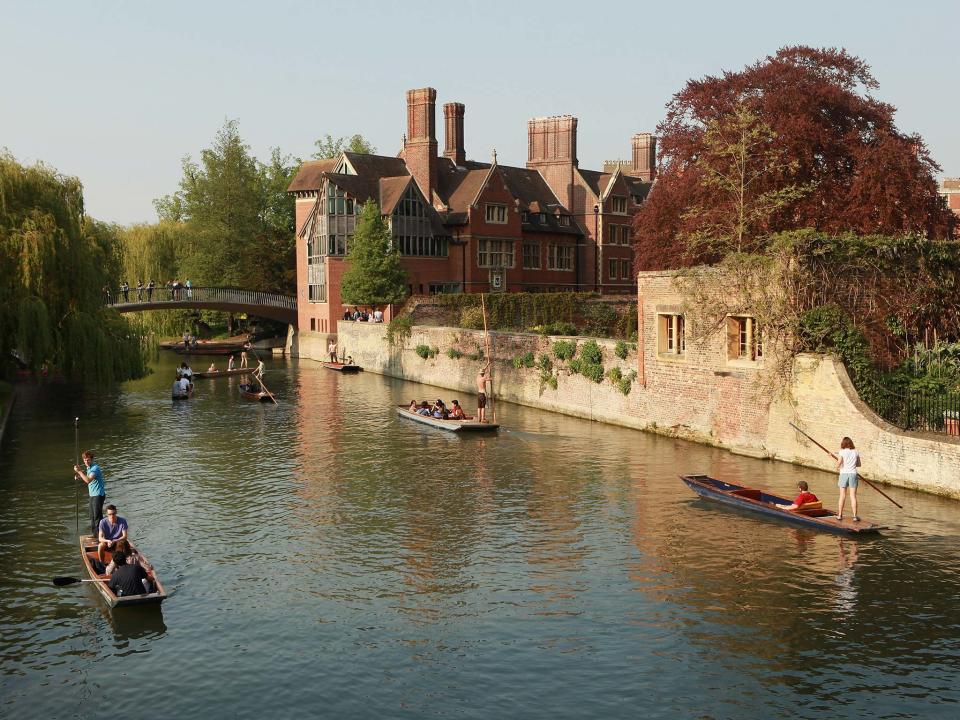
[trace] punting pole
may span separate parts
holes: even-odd
[[[79,486],[75,484],[77,483],[76,473],[74,473],[73,479],[75,488],[75,506],[76,528],[77,535],[79,536]],[[80,462],[79,451],[79,417],[75,417],[75,465],[79,466]]]
[[[493,419],[493,424],[497,423],[496,409],[493,396],[493,361],[489,336],[487,322],[487,318],[485,308],[484,294],[481,292],[481,303],[484,325],[486,354],[487,358],[488,378],[490,385],[490,403]]]
[[[814,444],[835,459],[838,457],[817,441],[807,433],[791,422],[790,421],[789,425],[804,436]],[[903,506],[898,503],[864,477],[858,473],[861,479],[869,486],[899,508],[903,510]]]

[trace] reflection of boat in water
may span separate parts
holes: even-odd
[[[822,507],[822,503],[809,503],[796,510],[787,510],[776,506],[779,504],[788,505],[792,504],[792,500],[770,494],[754,488],[748,488],[718,480],[705,475],[685,475],[680,478],[695,492],[701,497],[735,507],[759,513],[771,518],[835,533],[852,535],[876,533],[883,527],[862,521],[856,522],[848,519],[838,520],[833,512]]]
[[[409,411],[408,406],[397,406],[397,413],[402,417],[450,432],[488,432],[498,430],[500,424],[487,422],[481,423],[468,416],[465,420],[445,419],[447,420],[422,415]]]
[[[143,605],[126,608],[123,612],[112,612],[101,605],[101,613],[109,625],[117,640],[153,639],[165,635],[167,628],[163,617],[161,605]]]
[[[162,584],[153,571],[148,571],[147,576],[153,586],[153,592],[145,594],[133,595],[122,597],[115,594],[108,584],[108,576],[96,571],[93,564],[97,559],[98,544],[93,536],[88,535],[80,537],[80,549],[85,568],[90,578],[99,581],[92,583],[110,607],[150,604],[159,604],[167,597]],[[104,554],[104,560],[107,564],[111,561],[112,553],[109,549]],[[131,542],[129,547],[136,549]],[[141,555],[146,562],[146,556]]]
[[[171,397],[173,401],[186,400],[192,397],[193,393],[192,387],[187,393],[173,393]]]

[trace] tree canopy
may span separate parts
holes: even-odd
[[[687,238],[708,235],[730,208],[710,164],[723,156],[718,138],[737,116],[749,120],[747,133],[764,142],[754,148],[762,170],[751,185],[753,198],[778,197],[780,201],[740,229],[748,245],[756,249],[775,232],[807,227],[830,234],[915,234],[935,238],[951,237],[955,220],[938,195],[935,174],[939,169],[920,136],[902,133],[894,124],[894,107],[870,95],[878,86],[866,63],[843,50],[785,47],[774,55],[741,70],[690,81],[667,105],[667,116],[658,128],[661,155],[658,180],[635,220],[636,258],[639,269],[656,269],[716,260],[723,254],[701,246],[692,253]],[[731,169],[733,156],[726,156],[726,167]],[[804,191],[782,195],[786,188]]]
[[[327,159],[334,158],[344,151],[361,154],[373,154],[378,151],[369,141],[359,134],[355,134],[349,137],[342,137],[335,139],[328,133],[324,138],[315,141],[316,151],[313,155],[313,159]]]
[[[44,366],[51,370],[62,370],[67,376],[105,383],[142,376],[146,371],[146,355],[140,337],[123,317],[103,306],[103,287],[116,284],[121,265],[121,250],[117,227],[85,217],[82,187],[78,179],[63,176],[45,165],[22,166],[10,154],[0,154],[0,266],[4,269],[0,292],[0,368],[5,368],[14,356],[35,372]]]
[[[392,242],[390,227],[381,215],[378,205],[372,201],[365,204],[348,249],[349,266],[341,278],[341,299],[345,304],[380,306],[402,302],[407,294],[407,274],[400,263],[399,252]]]

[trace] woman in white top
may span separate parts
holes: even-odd
[[[849,489],[854,522],[860,521],[856,494],[858,485],[858,476],[857,469],[861,464],[860,456],[850,437],[844,437],[841,442],[841,447],[836,456],[839,473],[838,487],[840,488],[839,506],[837,519],[842,520],[847,491]]]

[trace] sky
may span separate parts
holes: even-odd
[[[86,211],[98,219],[125,224],[156,221],[152,200],[177,190],[183,158],[207,148],[226,119],[238,119],[240,133],[255,155],[266,161],[271,148],[308,160],[317,138],[361,133],[384,155],[398,153],[405,128],[405,90],[429,86],[437,89],[437,137],[442,151],[442,103],[465,102],[465,145],[468,158],[488,161],[494,147],[502,164],[523,166],[526,159],[526,121],[532,117],[566,114],[577,116],[579,166],[599,170],[604,160],[629,157],[631,134],[655,130],[669,99],[690,79],[741,69],[787,45],[842,47],[868,61],[879,84],[875,96],[898,107],[897,122],[901,131],[922,134],[946,176],[960,176],[960,95],[958,91],[960,2],[808,1],[803,3],[687,1],[534,2],[489,0],[435,3],[352,0],[348,2],[179,2],[17,2],[0,0],[0,67],[4,68],[0,109],[0,145],[22,163],[43,162],[84,182]]]

